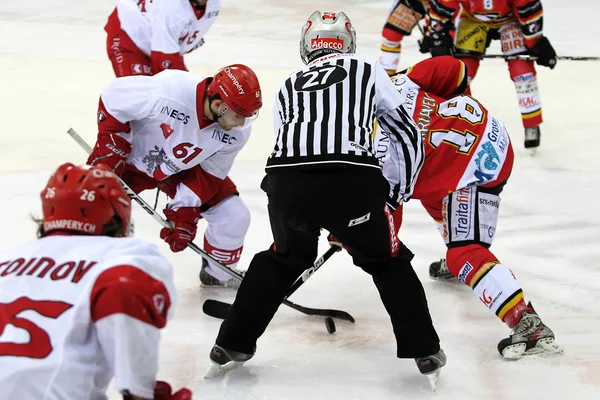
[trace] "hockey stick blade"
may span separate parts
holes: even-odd
[[[292,308],[307,315],[314,316],[321,316],[325,317],[329,316],[333,318],[338,319],[344,320],[355,324],[355,319],[348,313],[344,311],[332,309],[318,309],[306,307],[299,305],[288,300],[286,300],[282,303]]]
[[[533,61],[537,60],[537,57],[531,56],[526,54],[516,55],[490,54],[484,54],[482,55],[477,55],[477,58],[490,59],[503,59],[507,61],[514,60],[524,60]],[[586,56],[557,56],[556,58],[559,60],[574,61],[600,61],[600,57],[596,57],[592,56],[588,57]],[[469,57],[468,55],[456,54],[455,53],[455,57],[458,58]]]
[[[333,318],[347,321],[355,324],[355,319],[348,313],[344,311],[332,309],[319,309],[301,306],[288,300],[286,300],[282,303],[306,315],[313,316],[320,316],[325,317],[329,316]],[[231,304],[213,299],[207,299],[203,305],[203,311],[205,314],[218,319],[225,319],[231,307]]]
[[[216,318],[221,319],[225,319],[231,307],[231,304],[211,299],[207,299],[203,305],[203,312],[207,315]]]

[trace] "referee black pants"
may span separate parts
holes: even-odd
[[[292,284],[306,269],[310,268],[317,257],[317,246],[321,228],[328,230],[348,248],[355,264],[371,275],[386,309],[390,316],[397,343],[397,357],[402,358],[414,358],[434,354],[440,349],[438,336],[433,326],[423,288],[410,263],[414,255],[400,242],[391,240],[393,233],[391,217],[385,210],[387,183],[378,169],[366,167],[310,170],[280,170],[268,173],[261,186],[268,196],[268,207],[274,243],[269,249],[255,255],[240,287],[230,312],[221,327],[216,343],[224,348],[249,354],[253,352],[258,338],[262,335]]]

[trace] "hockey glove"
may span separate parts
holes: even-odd
[[[111,168],[119,176],[125,172],[126,164],[126,160],[131,151],[131,144],[126,140],[114,134],[100,134],[95,146],[88,158],[87,163],[89,165],[96,165],[100,163],[104,164]]]
[[[154,400],[192,400],[192,392],[185,388],[181,389],[173,394],[172,389],[170,385],[166,382],[162,381],[157,381],[154,391]]]
[[[173,252],[179,252],[185,249],[190,242],[195,238],[197,229],[197,224],[200,219],[201,210],[197,207],[181,207],[180,209],[174,210],[167,208],[164,211],[165,216],[172,226],[172,228],[163,228],[160,232],[160,237],[168,243]]]
[[[447,55],[452,56],[454,55],[454,42],[449,30],[453,29],[453,28],[450,22],[444,24],[431,20],[429,25],[427,26],[425,35],[419,42],[420,52],[425,53],[430,52],[432,57]]]
[[[547,37],[543,36],[528,50],[531,56],[537,57],[536,63],[539,65],[548,67],[552,70],[556,65],[557,59],[557,55],[555,51],[549,41]]]

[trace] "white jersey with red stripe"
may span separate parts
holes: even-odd
[[[39,239],[0,253],[0,379],[1,397],[5,399],[40,399],[49,400],[104,399],[109,382],[114,376],[116,388],[143,398],[152,398],[158,367],[159,330],[171,318],[176,299],[171,266],[154,245],[138,238],[113,238],[101,236],[57,236]]]
[[[212,79],[179,70],[165,70],[153,76],[133,76],[114,79],[102,91],[98,117],[99,134],[115,133],[132,143],[132,151],[126,162],[151,177],[159,181],[184,170],[199,166],[210,175],[208,179],[221,181],[226,178],[238,153],[248,141],[251,130],[251,123],[225,131],[220,125],[205,118],[203,104],[206,87]],[[171,204],[172,208],[177,208],[182,205],[194,207],[200,206],[206,199],[201,199],[198,195],[199,189],[180,187]],[[216,186],[207,181],[206,186]]]
[[[181,55],[192,51],[199,47],[202,43],[201,39],[208,31],[214,23],[221,9],[221,0],[208,0],[203,14],[199,18],[199,13],[194,9],[189,0],[119,0],[117,6],[118,14],[121,27],[142,52],[149,56],[154,52],[169,54],[179,53]]]

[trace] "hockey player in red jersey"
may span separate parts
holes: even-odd
[[[404,37],[410,35],[413,29],[421,19],[425,17],[427,0],[394,0],[393,4],[383,29],[382,36],[382,41],[380,51],[379,61],[389,75],[396,73],[399,63],[402,48],[401,44]]]
[[[171,266],[155,246],[141,239],[128,237],[131,209],[131,201],[114,173],[103,165],[78,167],[67,162],[56,170],[41,193],[43,217],[40,223],[38,239],[0,253],[0,384],[3,399],[44,399],[49,400],[104,399],[111,378],[125,400],[188,400],[192,398],[189,390],[183,389],[173,394],[169,384],[156,381],[160,332],[172,315],[176,297]]]
[[[107,53],[117,77],[136,75],[152,75],[166,69],[187,70],[182,56],[204,45],[203,37],[214,23],[221,9],[221,0],[117,0],[117,5],[104,28],[107,33]]]
[[[543,10],[541,0],[429,0],[429,19],[422,48],[423,52],[430,51],[432,56],[453,54],[466,64],[470,80],[474,79],[481,60],[492,40],[500,40],[503,55],[510,56],[520,54],[529,54],[537,58],[537,64],[554,69],[557,59],[556,54],[547,37],[543,35]],[[537,148],[540,143],[540,125],[542,121],[541,101],[536,76],[536,71],[533,61],[518,59],[507,61],[510,77],[514,83],[523,125],[525,129],[524,140],[524,148]],[[449,33],[454,30],[454,40]]]
[[[467,86],[467,78],[462,61],[446,56],[426,60],[391,78],[405,100],[405,107],[417,125],[425,147],[425,159],[414,186],[407,185],[404,176],[397,173],[399,164],[403,164],[403,155],[389,151],[385,123],[381,123],[377,140],[382,159],[384,175],[390,184],[389,205],[394,208],[395,227],[399,229],[402,219],[402,203],[409,199],[419,200],[435,221],[448,249],[446,257],[450,273],[472,288],[483,303],[513,330],[509,338],[503,339],[498,345],[498,349],[505,358],[516,358],[541,352],[552,353],[561,352],[554,342],[554,334],[541,320],[530,304],[526,304],[521,286],[509,268],[501,262],[489,249],[495,236],[501,193],[511,172],[514,156],[509,136],[502,122],[492,116],[490,112],[473,97],[463,94]]]
[[[262,104],[259,82],[253,71],[245,65],[235,64],[223,68],[213,77],[202,77],[185,71],[167,70],[153,76],[134,76],[113,79],[102,91],[98,112],[98,140],[88,160],[88,164],[104,163],[110,166],[137,193],[144,190],[158,188],[167,193],[171,200],[164,212],[167,220],[173,224],[173,229],[163,228],[160,234],[174,252],[183,251],[195,237],[199,219],[203,218],[209,223],[204,235],[204,250],[229,267],[235,269],[243,249],[244,239],[250,223],[250,212],[239,196],[236,186],[228,176],[236,156],[249,139],[252,120],[257,114]],[[212,286],[236,286],[238,282],[225,272],[210,266],[204,260],[200,275],[202,284]]]

